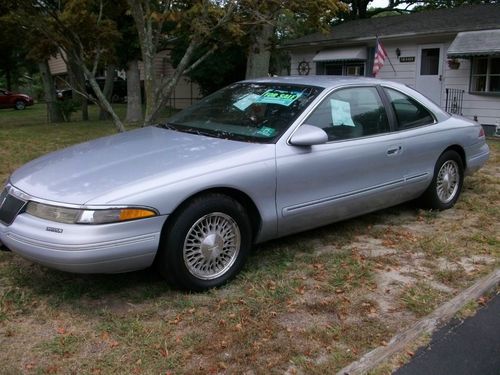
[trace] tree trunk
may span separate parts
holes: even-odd
[[[12,83],[11,70],[10,66],[5,70],[6,82],[6,87],[8,91],[12,91]]]
[[[44,93],[45,100],[47,107],[47,117],[49,123],[62,122],[63,120],[62,115],[57,105],[57,101],[55,88],[53,80],[49,68],[47,61],[43,61],[38,64],[39,70],[41,74],[42,78]]]
[[[70,85],[72,89],[72,99],[76,101],[80,104],[82,115],[82,121],[89,121],[88,106],[88,101],[87,96],[85,76],[81,67],[79,63],[73,59],[71,55],[68,55],[69,73],[69,77]]]
[[[119,132],[124,132],[125,130],[124,126],[109,102],[105,97],[102,91],[98,85],[96,80],[93,74],[82,62],[81,66],[86,77],[95,94],[100,105],[102,107],[110,114],[112,120],[116,127]]]
[[[150,125],[151,118],[154,112],[156,95],[155,75],[154,68],[154,55],[152,56],[153,51],[148,51],[143,54],[143,68],[144,84],[145,106],[145,125]],[[150,49],[146,45],[144,49]],[[147,45],[148,41],[142,42]]]
[[[134,123],[141,122],[143,118],[142,109],[142,102],[140,82],[140,77],[138,65],[138,60],[134,60],[127,63],[127,110],[125,122]]]
[[[273,35],[274,29],[273,25],[267,23],[262,26],[262,30],[256,37],[255,42],[251,44],[247,60],[246,79],[250,79],[267,76],[269,72],[269,65],[271,53],[270,50],[270,40]]]
[[[109,64],[106,66],[105,79],[105,84],[103,89],[103,93],[106,98],[109,102],[112,102],[114,81],[115,75],[115,67],[113,64]],[[99,120],[109,120],[110,118],[109,114],[102,106],[100,109]]]

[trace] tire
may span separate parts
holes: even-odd
[[[15,109],[18,110],[24,110],[26,107],[26,103],[24,102],[25,101],[19,100],[15,102]]]
[[[447,150],[439,158],[435,167],[433,179],[430,185],[424,193],[421,200],[426,207],[434,209],[443,210],[453,207],[460,195],[463,185],[464,171],[462,159],[458,153],[452,150]]]
[[[242,205],[237,201],[225,195],[219,194],[208,194],[196,198],[191,201],[174,216],[172,222],[165,228],[156,261],[156,266],[162,276],[175,286],[192,291],[202,291],[222,285],[231,279],[241,270],[248,255],[252,242],[252,232],[250,222]]]

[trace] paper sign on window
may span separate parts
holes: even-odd
[[[343,101],[334,99],[330,99],[331,112],[332,118],[332,122],[333,126],[350,126],[354,127],[355,125],[352,119],[350,105],[350,103]]]
[[[260,96],[256,94],[248,94],[243,97],[233,104],[235,107],[242,111],[246,110],[247,108],[257,101],[257,100]]]

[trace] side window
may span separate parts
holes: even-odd
[[[425,107],[410,97],[395,90],[384,88],[385,91],[390,101],[396,116],[398,123],[398,129],[407,129],[421,126],[431,124],[434,122],[434,118]]]
[[[375,87],[357,87],[337,90],[324,99],[323,101],[304,122],[321,128],[328,134],[329,141],[332,141],[357,138],[367,136],[388,132],[390,129],[385,109],[378,93]]]

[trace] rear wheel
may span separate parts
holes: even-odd
[[[441,155],[436,164],[433,179],[430,185],[422,197],[422,201],[427,207],[442,210],[450,208],[455,204],[459,197],[462,189],[464,175],[463,168],[463,163],[461,158],[458,153],[452,150],[448,150]]]
[[[25,101],[19,100],[15,102],[15,109],[17,110],[21,110],[25,109],[26,105]]]
[[[188,290],[200,291],[219,286],[231,279],[240,271],[247,257],[252,241],[251,226],[247,215],[242,205],[232,198],[221,194],[208,194],[194,199],[176,215],[166,229],[156,262],[157,267],[162,275],[175,285]]]

